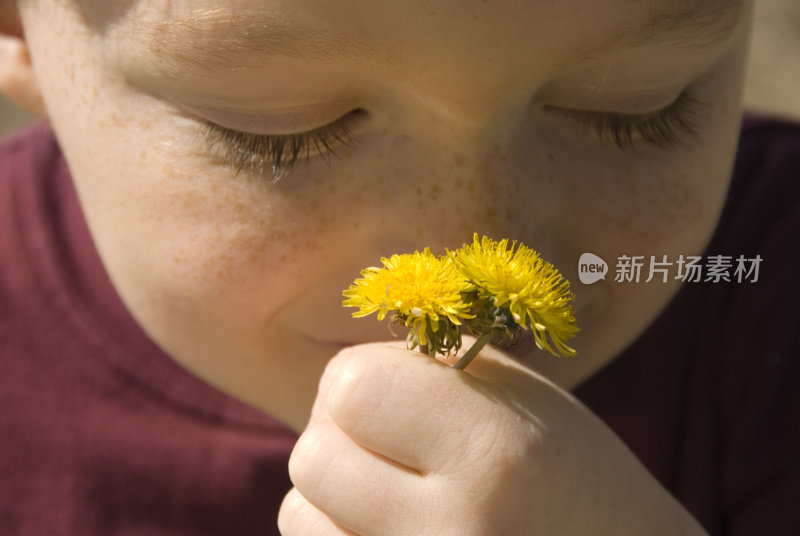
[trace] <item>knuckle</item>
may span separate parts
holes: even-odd
[[[391,400],[397,375],[396,370],[388,370],[384,363],[380,359],[380,355],[370,359],[350,360],[340,366],[327,394],[326,403],[330,417],[339,425],[349,430],[357,429],[375,415],[380,413],[381,407],[387,400]]]
[[[342,349],[330,359],[326,365],[320,380],[320,391],[326,391],[335,383],[342,372],[354,358],[356,351],[353,347],[347,347]]]
[[[317,473],[325,452],[324,439],[318,427],[311,426],[299,437],[289,459],[288,468],[290,478],[294,485],[301,489],[308,486],[312,481],[312,476]]]
[[[341,369],[347,365],[354,357],[357,352],[357,347],[344,347],[337,352],[328,362],[323,373],[323,377],[330,379],[333,379],[337,377]]]
[[[293,534],[301,534],[299,529],[302,525],[303,512],[307,505],[305,500],[295,487],[285,496],[280,508],[277,521],[279,530],[283,536],[289,536]]]

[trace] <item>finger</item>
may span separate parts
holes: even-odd
[[[278,527],[282,536],[358,536],[357,534],[346,529],[333,522],[330,518],[305,499],[297,489],[293,488],[285,497],[278,515]]]
[[[329,419],[319,419],[310,424],[298,440],[289,462],[289,474],[295,486],[309,502],[342,526],[364,536],[402,534],[409,533],[405,525],[410,522],[408,511],[420,512],[426,510],[424,483],[418,474],[358,445],[345,434]]]
[[[372,344],[352,348],[337,355],[327,369],[325,404],[328,414],[347,435],[366,448],[422,473],[447,471],[448,467],[464,466],[465,457],[485,455],[480,449],[491,445],[509,413],[508,409],[482,381],[421,354],[385,344]]]

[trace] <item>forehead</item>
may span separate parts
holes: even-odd
[[[332,32],[374,26],[385,32],[396,28],[411,36],[414,29],[426,26],[436,29],[443,40],[460,28],[513,29],[526,28],[531,39],[535,41],[535,31],[547,25],[591,21],[596,28],[610,26],[625,30],[628,38],[641,38],[675,28],[691,29],[708,32],[709,37],[735,23],[750,2],[746,0],[528,0],[523,2],[513,0],[358,0],[232,0],[69,0],[76,4],[84,18],[94,29],[101,30],[132,14],[132,21],[143,23],[146,28],[159,24],[161,28],[209,30],[217,30],[219,35],[238,26],[244,31],[262,25],[268,27],[306,23],[329,28]],[[410,27],[403,27],[400,23],[417,22]],[[502,41],[503,34],[494,34]]]
[[[522,76],[545,76],[534,69],[541,68],[549,74],[615,50],[652,46],[688,52],[709,47],[730,37],[748,10],[748,0],[436,0],[190,0],[72,0],[79,5],[85,19],[97,32],[108,32],[125,46],[116,48],[138,56],[161,73],[171,75],[182,70],[243,71],[273,66],[275,58],[337,64],[360,64],[401,77],[422,72],[431,73],[426,82],[445,91],[459,90],[448,86],[450,80],[491,91]]]

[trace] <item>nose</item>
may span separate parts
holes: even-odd
[[[331,300],[314,306],[325,309],[325,318],[336,318],[339,322],[326,329],[326,340],[363,340],[365,332],[377,339],[386,338],[387,326],[374,322],[352,324],[349,311],[341,307],[341,293],[329,289],[346,289],[366,266],[381,266],[380,258],[429,248],[437,255],[471,242],[474,232],[498,240],[506,238],[524,243],[558,266],[565,256],[554,251],[558,234],[560,195],[552,178],[552,164],[547,156],[546,144],[537,140],[535,133],[511,124],[488,126],[440,123],[437,127],[426,130],[404,129],[383,141],[384,146],[368,148],[372,159],[359,169],[359,180],[352,182],[349,198],[341,198],[349,215],[337,225],[335,253],[327,258],[325,266],[319,266],[319,279],[309,290],[309,295],[329,295]]]
[[[435,128],[396,138],[387,154],[393,155],[383,168],[391,170],[391,187],[388,192],[374,191],[381,198],[377,204],[383,214],[371,229],[369,241],[374,249],[383,255],[429,247],[435,252],[456,248],[470,240],[474,232],[497,239],[504,238],[521,241],[543,253],[551,248],[558,211],[557,192],[553,189],[552,171],[546,150],[527,127],[516,122],[488,125],[440,124]]]

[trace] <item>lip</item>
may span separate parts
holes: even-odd
[[[344,347],[373,343],[396,341],[404,342],[406,338],[407,328],[387,319],[379,322],[373,317],[364,319],[356,319],[348,318],[341,321],[336,321],[317,325],[315,329],[311,329],[300,333],[309,343],[340,349]]]
[[[397,334],[396,337],[391,337],[391,333],[387,333],[387,336],[381,337],[369,337],[337,340],[331,339],[319,338],[310,334],[304,335],[308,341],[314,344],[331,347],[337,350],[347,347],[365,344],[394,340],[403,342],[405,338],[403,334]],[[532,336],[527,336],[523,335],[520,340],[511,346],[503,349],[514,356],[522,356],[528,353],[535,348],[535,342]],[[579,317],[593,308],[596,300],[589,298],[582,301],[579,306],[574,307],[575,316]]]
[[[352,342],[337,342],[319,341],[312,339],[311,340],[315,343],[336,348],[337,349],[341,349],[343,348],[357,345],[362,343]]]
[[[388,339],[371,339],[367,338],[359,340],[354,339],[352,340],[329,340],[321,339],[308,335],[306,337],[311,343],[319,345],[331,347],[339,350],[346,347],[378,342],[384,342]],[[399,336],[396,340],[401,340]]]

